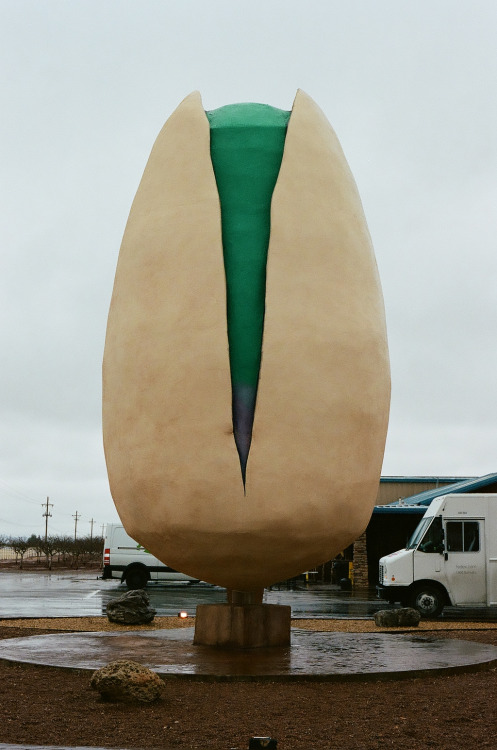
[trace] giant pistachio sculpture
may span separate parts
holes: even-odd
[[[251,591],[297,574],[328,559],[351,543],[366,527],[377,492],[388,419],[390,382],[383,302],[374,255],[357,188],[332,127],[310,96],[299,90],[291,114],[276,110],[269,119],[284,152],[266,157],[273,160],[261,205],[253,197],[233,208],[230,197],[248,186],[242,166],[230,187],[230,162],[223,144],[223,127],[241,128],[240,111],[205,114],[199,93],[189,95],[166,122],[153,148],[130,213],[121,248],[109,316],[104,358],[103,387],[104,446],[112,495],[127,532],[167,564],[196,577],[236,590]],[[268,225],[254,258],[260,274],[254,293],[260,302],[251,303],[250,270],[242,266],[258,222]],[[245,110],[254,133],[230,142],[235,162],[240,148],[256,154],[258,121],[250,121],[254,110]],[[248,295],[236,311],[238,278]],[[243,224],[253,211],[261,213],[255,224]],[[249,170],[247,180],[255,180],[260,167]]]

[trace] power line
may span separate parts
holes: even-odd
[[[15,522],[6,520],[7,519],[0,518],[0,522],[7,524],[11,526],[19,526],[25,528],[33,528],[33,524],[28,524]]]
[[[26,502],[34,504],[38,504],[40,500],[36,500],[16,490],[9,485],[4,481],[0,479],[0,484],[12,495]]]

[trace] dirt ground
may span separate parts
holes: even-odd
[[[135,706],[105,702],[89,686],[90,673],[27,665],[16,665],[0,660],[0,743],[128,748],[144,750],[169,750],[173,748],[225,750],[246,750],[251,736],[270,736],[277,739],[279,750],[373,750],[387,748],[455,750],[462,748],[497,748],[497,712],[494,705],[497,692],[497,668],[480,672],[386,681],[326,682],[221,682],[184,680],[168,681],[163,699],[156,704]],[[4,638],[79,630],[114,629],[105,618],[78,618],[78,620],[0,621],[0,637]],[[479,641],[497,645],[497,624],[449,624],[423,622],[419,634]],[[373,630],[373,622],[333,621],[298,621],[298,626],[326,630]],[[172,618],[159,618],[153,627],[178,627],[178,621]]]

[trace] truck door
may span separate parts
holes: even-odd
[[[446,519],[445,524],[445,573],[455,604],[486,604],[486,565],[484,543],[484,520],[456,520]]]
[[[443,575],[442,571],[444,546],[443,541],[444,534],[441,515],[434,517],[425,517],[421,522],[416,533],[416,531],[409,543],[408,549],[414,545],[415,547],[413,558],[413,580],[439,580]]]

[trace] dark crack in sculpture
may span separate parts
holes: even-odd
[[[261,360],[264,323],[266,284],[266,268],[270,231],[271,200],[282,160],[286,133],[290,113],[267,105],[250,103],[225,106],[206,113],[210,124],[211,140],[211,155],[221,206],[222,235],[227,294],[227,321],[232,390],[232,413],[234,438],[239,457],[243,483],[245,488],[247,463],[251,444]]]

